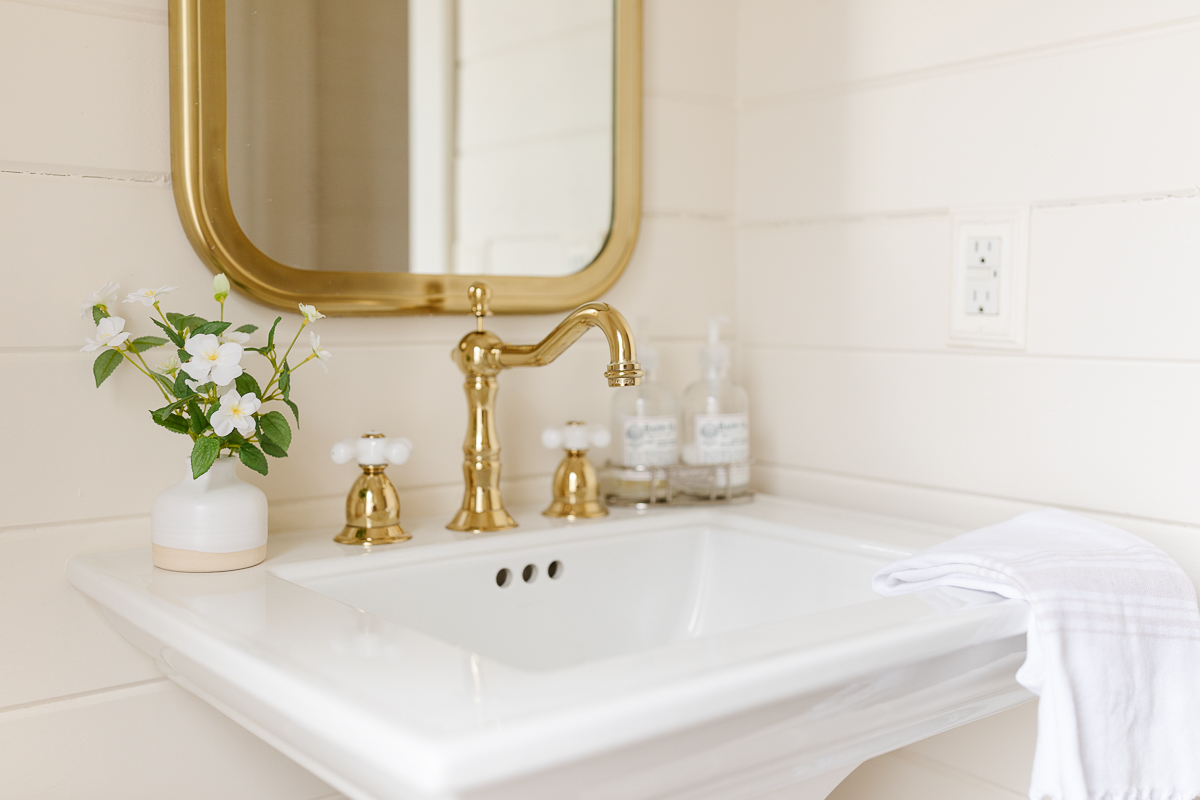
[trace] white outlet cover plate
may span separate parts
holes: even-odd
[[[949,342],[955,346],[1012,349],[1025,349],[1026,290],[1027,286],[1029,207],[961,209],[952,211],[952,286]],[[967,251],[970,240],[982,237],[997,237],[1001,239],[998,298],[999,314],[968,314],[965,301],[969,276]]]

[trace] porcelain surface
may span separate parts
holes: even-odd
[[[824,797],[858,762],[1031,698],[1012,678],[1024,657],[1025,605],[970,591],[881,599],[871,592],[868,579],[880,566],[948,535],[926,526],[762,498],[745,507],[615,513],[601,521],[568,523],[525,510],[519,531],[478,537],[445,531],[440,518],[413,522],[411,542],[369,549],[331,544],[329,530],[273,537],[268,562],[243,572],[200,576],[154,570],[147,550],[79,556],[68,565],[68,575],[131,641],[157,658],[165,673],[354,798],[681,798]]]

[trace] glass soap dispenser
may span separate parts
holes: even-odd
[[[726,317],[710,317],[707,342],[700,352],[701,377],[687,388],[683,401],[683,439],[682,454],[684,463],[692,465],[735,464],[741,465],[728,471],[728,482],[723,471],[717,475],[717,488],[734,496],[749,489],[749,403],[746,391],[729,378],[730,349],[720,341],[720,326]],[[686,490],[707,493],[711,484],[704,480],[702,485],[682,487]]]
[[[657,348],[642,333],[646,326],[639,321],[637,357],[645,374],[639,386],[624,388],[614,393],[612,409],[612,425],[614,434],[613,461],[617,469],[611,471],[612,485],[609,490],[617,498],[641,502],[650,497],[652,487],[656,496],[661,496],[666,491],[666,472],[647,468],[671,466],[677,463],[679,455],[679,407],[674,393],[658,381],[659,355]]]

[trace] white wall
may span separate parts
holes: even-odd
[[[740,336],[755,420],[758,487],[777,494],[944,522],[967,529],[1048,503],[1091,513],[1158,540],[1197,536],[1200,513],[1200,318],[1191,299],[1200,279],[1200,2],[1097,0],[740,0],[738,24],[737,249]],[[1026,348],[1021,352],[973,350],[949,346],[951,208],[976,205],[1031,206]],[[837,790],[836,798],[1017,798],[1027,793],[1035,712],[1030,705],[868,763]]]
[[[106,280],[121,280],[123,291],[168,283],[186,287],[169,297],[176,308],[204,308],[210,278],[181,233],[169,183],[166,13],[164,0],[0,0],[0,268],[4,279],[0,327],[0,676],[0,795],[7,800],[162,800],[307,800],[330,796],[330,789],[205,705],[163,679],[154,664],[121,639],[63,578],[63,563],[76,553],[146,546],[150,500],[183,473],[184,441],[148,423],[153,391],[136,372],[118,374],[97,391],[87,356],[76,352],[90,327],[78,318],[80,301]],[[733,313],[733,5],[693,6],[693,0],[649,0],[646,5],[646,161],[643,226],[635,259],[608,298],[632,318],[654,313],[655,333],[663,333],[664,378],[689,380],[707,313]],[[374,426],[415,439],[414,458],[390,473],[403,491],[406,515],[451,515],[459,502],[463,396],[448,352],[470,325],[459,318],[323,319],[322,341],[335,355],[329,376],[313,370],[295,380],[303,420],[289,460],[274,462],[266,480],[273,531],[322,523],[334,534],[352,474],[326,461],[329,442]],[[608,354],[601,335],[593,331],[553,366],[503,376],[499,416],[510,502],[546,497],[556,456],[539,445],[543,420],[607,419],[610,396],[602,375]],[[558,320],[554,316],[494,318],[489,326],[512,341],[536,341]],[[234,296],[227,305],[227,318],[268,324],[275,312]],[[129,324],[149,333],[149,324],[134,311]],[[290,330],[298,317],[284,313]]]

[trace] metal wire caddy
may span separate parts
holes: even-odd
[[[722,464],[650,466],[624,466],[607,462],[600,472],[601,492],[606,505],[644,509],[662,506],[677,506],[748,503],[754,498],[754,492],[750,490],[748,480],[736,487],[732,486],[731,476],[742,470],[748,475],[751,461]],[[614,484],[619,482],[628,488],[645,486],[645,492],[629,491],[619,494],[614,491]],[[631,480],[627,477],[631,472],[648,477]]]

